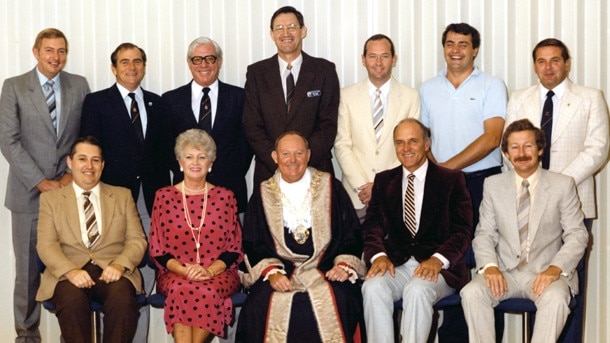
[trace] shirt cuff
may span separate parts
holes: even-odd
[[[374,261],[376,259],[381,256],[387,256],[387,254],[383,252],[380,252],[374,255],[373,256],[370,260],[371,265]]]
[[[492,267],[498,267],[498,265],[494,263],[489,263],[485,265],[478,270],[477,271],[478,274],[483,274],[487,268]]]
[[[438,253],[435,253],[431,256],[438,258],[442,263],[442,269],[448,269],[450,265],[450,264],[449,260],[445,258],[442,254]]]

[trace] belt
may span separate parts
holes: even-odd
[[[501,173],[501,166],[496,166],[498,167],[494,167],[486,169],[473,172],[464,172],[465,175],[468,179],[485,177]]]

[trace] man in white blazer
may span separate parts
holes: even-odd
[[[5,205],[11,212],[12,234],[16,274],[13,301],[15,329],[17,334],[16,343],[40,343],[39,323],[40,319],[40,306],[34,299],[41,279],[35,263],[36,230],[40,193],[66,186],[73,179],[66,165],[66,159],[71,145],[78,136],[83,101],[90,88],[84,77],[62,71],[67,61],[68,42],[62,31],[52,28],[47,28],[38,33],[32,51],[37,61],[36,67],[24,74],[5,80],[0,97],[0,148],[9,165]]]
[[[393,43],[389,37],[377,33],[366,40],[361,60],[368,73],[368,79],[341,90],[338,120],[338,128],[334,146],[337,159],[342,171],[342,182],[351,199],[361,221],[365,218],[366,208],[370,200],[374,177],[376,173],[399,166],[395,153],[392,130],[402,119],[409,118],[420,119],[420,102],[417,90],[401,84],[392,77],[392,69],[396,64],[397,59]],[[379,90],[380,105],[376,107],[376,91]],[[375,111],[379,115],[375,119]]]
[[[583,215],[574,181],[571,177],[548,171],[540,167],[539,162],[546,144],[544,132],[526,119],[511,123],[504,133],[501,145],[502,151],[513,166],[513,170],[489,177],[485,180],[479,221],[472,244],[476,260],[477,275],[461,290],[462,304],[467,322],[470,342],[495,342],[494,307],[501,301],[508,298],[528,298],[535,302],[537,309],[532,342],[556,342],[570,312],[569,306],[571,295],[578,292],[578,276],[575,271],[588,243],[588,234],[583,221]]]
[[[534,70],[539,78],[539,84],[514,92],[510,98],[507,110],[506,125],[518,119],[527,118],[537,126],[542,125],[541,119],[548,91],[553,91],[552,100],[552,113],[551,136],[546,138],[549,145],[550,156],[548,170],[570,176],[575,180],[582,205],[587,229],[591,229],[592,219],[596,218],[595,183],[594,176],[606,163],[608,152],[608,140],[609,130],[607,105],[600,90],[576,85],[568,79],[571,63],[568,49],[562,41],[552,38],[543,40],[537,44],[532,53]],[[582,342],[584,299],[584,292],[568,322],[568,328],[562,342],[578,343]],[[583,265],[579,269],[582,288],[586,278],[585,269]],[[582,263],[586,266],[586,256]]]

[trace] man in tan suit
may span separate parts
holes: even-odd
[[[104,304],[104,342],[131,342],[135,333],[139,314],[135,294],[142,291],[142,280],[137,266],[144,256],[147,243],[132,196],[128,189],[109,185],[99,182],[104,165],[100,143],[91,136],[78,139],[73,145],[66,164],[72,170],[73,182],[67,186],[41,195],[38,228],[37,250],[41,260],[46,266],[36,298],[39,302],[51,299],[57,310],[56,314],[65,343],[90,341],[91,329],[89,301],[94,298]]]
[[[571,63],[568,48],[560,40],[549,38],[538,43],[532,53],[534,70],[539,78],[539,84],[514,92],[510,98],[507,109],[506,126],[518,119],[527,118],[538,127],[542,127],[542,120],[544,109],[549,109],[544,121],[550,130],[550,137],[547,132],[547,144],[551,148],[544,152],[549,154],[548,167],[543,161],[543,168],[572,177],[576,183],[585,218],[585,225],[590,231],[592,222],[596,215],[595,188],[594,175],[605,165],[608,154],[608,140],[609,130],[607,105],[600,90],[576,85],[568,79]],[[584,283],[586,276],[584,265],[578,267],[582,291],[572,315],[568,320],[567,330],[562,342],[579,343],[583,340]],[[547,105],[547,94],[553,91]],[[582,262],[586,267],[586,255]]]
[[[532,342],[556,342],[568,317],[571,294],[578,293],[579,287],[576,266],[583,255],[588,241],[588,234],[583,222],[583,217],[574,181],[571,177],[547,171],[539,166],[546,145],[544,132],[526,119],[510,123],[504,134],[501,145],[502,151],[513,166],[512,171],[485,178],[483,200],[481,204],[479,221],[472,244],[476,259],[477,275],[461,290],[462,304],[468,325],[470,343],[486,343],[496,341],[493,309],[500,301],[510,298],[527,298],[535,302],[537,310]]]
[[[368,79],[341,90],[341,98],[339,108],[338,129],[334,147],[336,156],[342,171],[342,182],[351,199],[361,221],[365,218],[366,208],[370,200],[375,174],[382,171],[396,167],[400,164],[395,154],[392,130],[402,119],[409,118],[420,119],[420,104],[418,92],[414,89],[401,84],[392,77],[392,69],[396,64],[397,59],[393,43],[389,37],[377,33],[366,40],[361,60],[368,73]]]

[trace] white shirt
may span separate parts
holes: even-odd
[[[87,234],[86,219],[84,208],[84,197],[82,193],[86,190],[79,187],[76,183],[72,182],[73,188],[76,196],[76,200],[78,208],[79,221],[82,241],[87,248],[89,245],[89,239]],[[89,197],[90,202],[92,203],[96,219],[98,231],[100,236],[102,235],[102,219],[100,201],[100,188],[98,183],[96,186],[90,189],[91,193]]]
[[[297,58],[290,63],[292,67],[291,70],[287,70],[288,63],[282,59],[278,56],[279,68],[281,69],[279,70],[281,77],[282,81],[282,85],[285,96],[285,98],[287,93],[286,86],[286,78],[290,72],[292,72],[295,85],[296,86],[302,63],[303,58],[301,53]]]
[[[557,120],[556,120],[559,109],[561,102],[562,97],[565,93],[566,83],[567,78],[551,90],[554,92],[554,96],[552,97],[553,105],[553,118],[555,118],[552,123],[552,132],[554,132]],[[542,113],[546,99],[548,91],[542,84],[539,84],[540,108],[539,113],[543,114]],[[533,123],[538,127],[541,123]],[[550,145],[551,138],[547,138]]]
[[[203,96],[203,87],[194,81],[191,81],[191,102],[192,110],[194,114],[196,123],[198,122],[200,113],[201,103]],[[210,99],[210,104],[212,108],[211,119],[212,127],[213,127],[215,119],[217,107],[219,90],[219,86],[218,79],[207,88],[210,88],[208,95]]]
[[[388,98],[391,87],[391,79],[390,79],[379,88],[381,92],[380,96],[383,108],[383,118],[386,118],[385,112],[386,114],[388,103]],[[376,86],[372,84],[369,79],[368,84],[368,90],[371,106],[371,112],[373,112],[376,95],[375,95],[377,88]]]
[[[135,91],[131,92],[124,87],[118,83],[116,83],[118,89],[124,101],[127,111],[126,113],[131,120],[131,105],[132,99],[129,95],[129,93],[135,93],[135,97],[138,104],[138,109],[140,113],[140,118],[142,126],[143,132],[143,136],[146,137],[147,119],[146,105],[141,87],[138,87]]]

